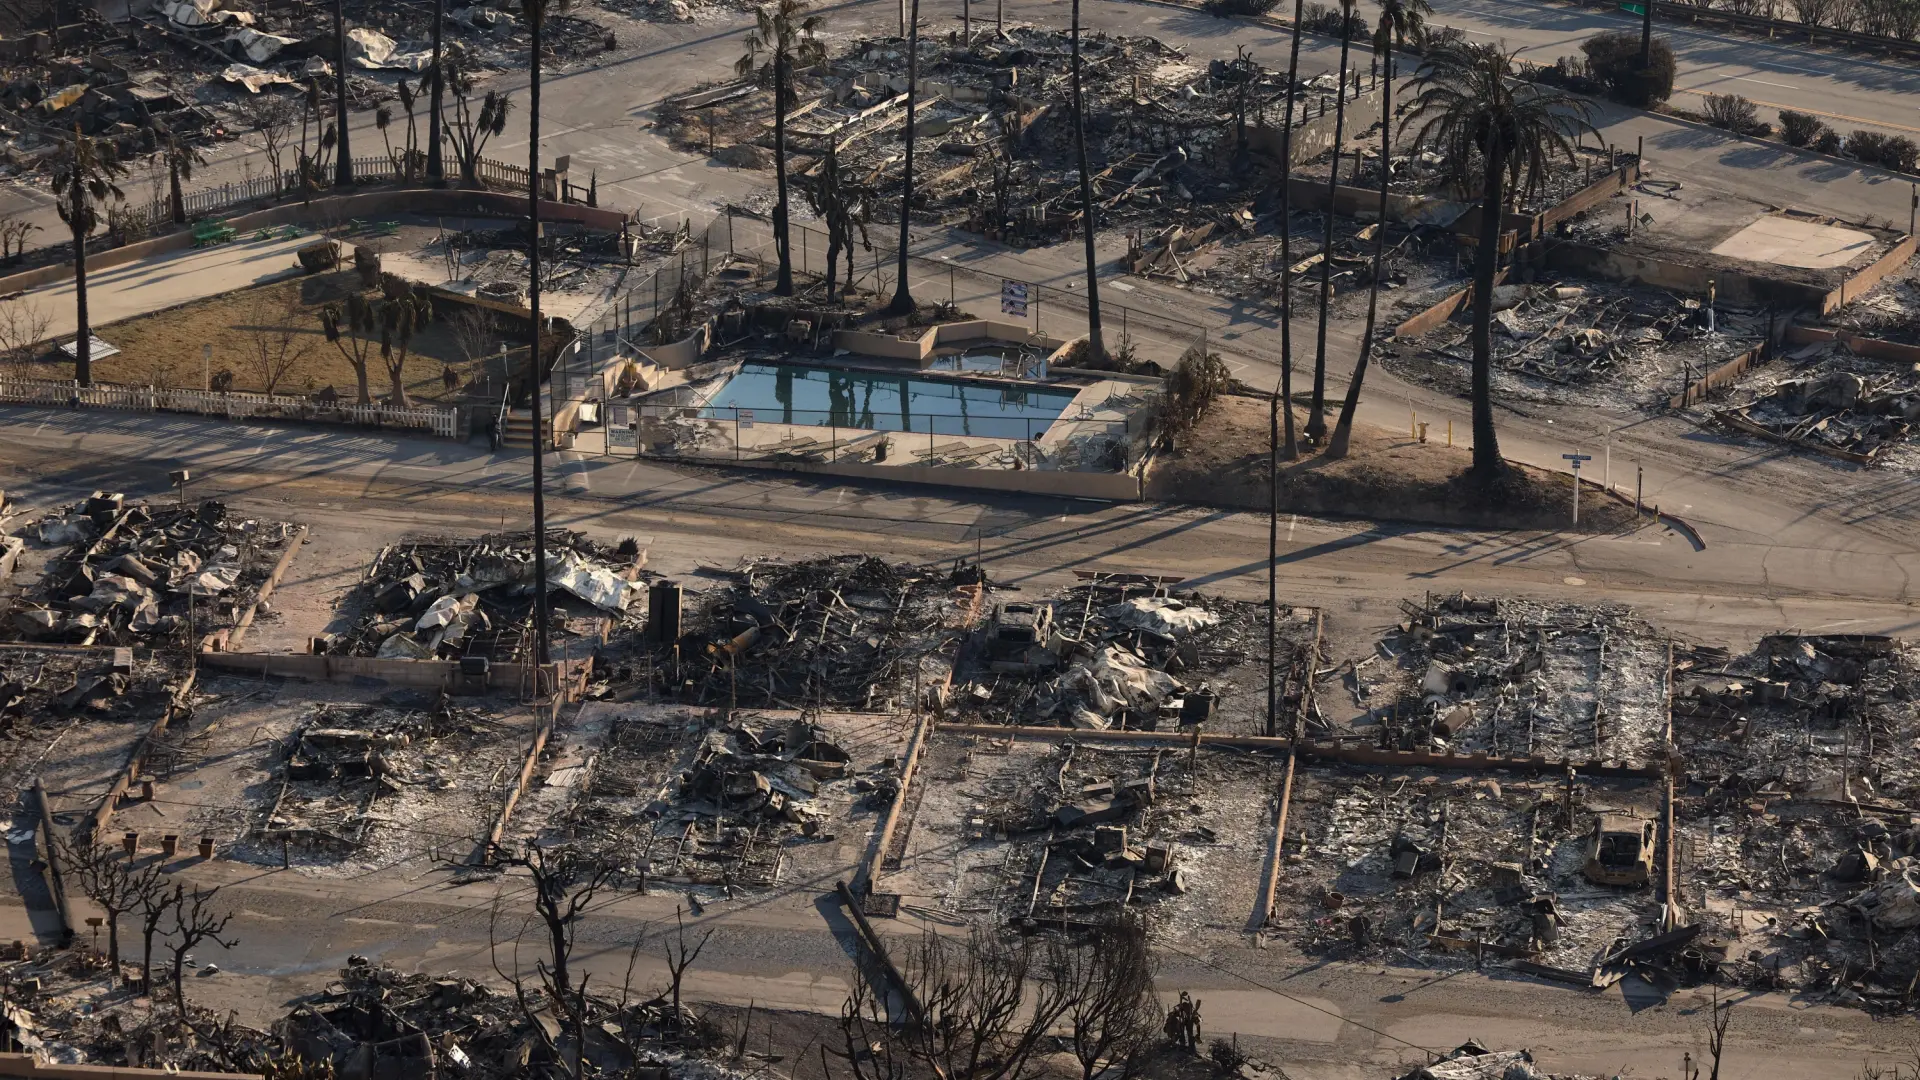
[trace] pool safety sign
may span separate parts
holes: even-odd
[[[1001,309],[1003,314],[1024,318],[1028,312],[1028,287],[1027,283],[1003,280],[1001,295]]]
[[[755,421],[755,412],[751,409],[737,409],[736,414],[739,428],[750,429],[754,427]]]

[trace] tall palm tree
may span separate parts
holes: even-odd
[[[1320,265],[1320,289],[1313,389],[1306,431],[1308,438],[1316,444],[1323,442],[1326,436],[1325,397],[1326,350],[1331,289],[1332,250],[1336,217],[1333,211],[1340,169],[1350,55],[1351,33],[1355,0],[1341,0],[1341,41],[1332,160],[1329,178],[1325,228]]]
[[[1343,458],[1348,453],[1351,431],[1376,332],[1377,303],[1384,258],[1392,142],[1394,63],[1394,45],[1424,44],[1426,37],[1425,17],[1432,10],[1427,0],[1380,0],[1380,18],[1373,35],[1373,45],[1385,76],[1382,85],[1381,147],[1378,213],[1367,314],[1360,353],[1326,455],[1333,459]]]
[[[1304,15],[1304,0],[1295,0],[1292,22],[1292,34],[1281,142],[1282,175],[1280,184],[1281,278],[1281,334],[1282,356],[1280,392],[1284,439],[1280,460],[1291,461],[1298,459],[1298,451],[1292,405],[1291,265],[1291,143],[1294,121],[1301,38],[1301,25]]]
[[[1513,194],[1537,191],[1555,157],[1575,162],[1575,140],[1581,131],[1592,131],[1590,103],[1552,88],[1516,80],[1512,56],[1493,45],[1451,45],[1428,52],[1413,79],[1414,109],[1406,124],[1419,123],[1414,145],[1432,147],[1463,191],[1480,190],[1480,204],[1471,305],[1473,472],[1486,480],[1498,477],[1506,468],[1498,450],[1491,408],[1491,321],[1503,212]]]
[[[1097,264],[1095,252],[1095,219],[1086,140],[1081,68],[1080,35],[1080,0],[1072,0],[1071,31],[1071,87],[1084,245],[1089,328],[1086,360],[1097,362],[1105,359],[1097,278]]]
[[[188,221],[184,200],[183,181],[191,181],[194,166],[206,164],[205,158],[196,148],[180,139],[177,135],[155,121],[156,133],[161,137],[161,149],[169,174],[169,209],[172,220],[177,224],[184,224]]]
[[[445,174],[442,146],[442,111],[444,99],[443,89],[444,83],[442,49],[446,4],[446,0],[435,0],[432,40],[431,64],[428,77],[431,81],[427,157],[425,165],[427,180],[436,183],[444,182]]]
[[[341,189],[351,185],[353,179],[348,126],[348,97],[343,0],[333,0],[333,28],[336,41],[336,94],[335,121],[338,133],[335,185]]]
[[[892,314],[910,314],[916,306],[911,294],[908,279],[908,255],[910,214],[914,193],[914,145],[916,133],[918,24],[919,0],[912,0],[908,29],[908,85],[904,134],[905,146],[896,289],[887,311]]]
[[[80,386],[91,386],[90,323],[87,299],[86,266],[86,240],[98,224],[97,205],[109,200],[120,201],[125,195],[115,182],[127,173],[112,141],[97,142],[81,133],[76,122],[71,139],[63,144],[54,160],[51,185],[60,219],[69,226],[73,242],[76,310],[75,379]]]
[[[818,63],[825,58],[824,44],[814,35],[823,18],[818,15],[803,15],[807,6],[805,0],[775,0],[758,8],[756,29],[747,36],[745,54],[736,62],[735,69],[740,76],[759,74],[772,80],[774,92],[774,147],[777,199],[773,217],[774,243],[779,264],[775,294],[785,296],[794,292],[789,221],[789,192],[785,134],[788,111],[798,103],[793,74],[796,69]]]
[[[529,133],[528,143],[529,205],[529,299],[531,335],[529,358],[530,411],[532,420],[533,538],[535,582],[535,664],[544,665],[550,662],[550,637],[543,476],[542,396],[541,388],[545,375],[542,320],[540,312],[540,200],[541,192],[540,117],[541,73],[544,22],[550,5],[563,5],[566,0],[522,0],[522,10],[530,32]]]

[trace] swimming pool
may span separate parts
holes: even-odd
[[[751,410],[754,422],[839,427],[870,430],[1023,439],[1037,437],[1061,415],[1077,394],[1072,390],[1009,387],[872,372],[759,362],[745,364],[708,403],[703,415],[731,421],[739,410]]]

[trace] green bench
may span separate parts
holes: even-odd
[[[216,222],[203,221],[195,224],[193,235],[195,247],[203,247],[230,242],[236,234],[236,230],[229,226]]]

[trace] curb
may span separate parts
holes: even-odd
[[[1656,505],[1649,515],[1658,522],[1664,524],[1687,539],[1696,552],[1706,550],[1707,546],[1696,528],[1683,519],[1675,515],[1659,511]],[[1628,499],[1621,493],[1590,480],[1582,478],[1580,482],[1626,506],[1633,507],[1633,501]],[[1648,512],[1643,508],[1642,513]]]

